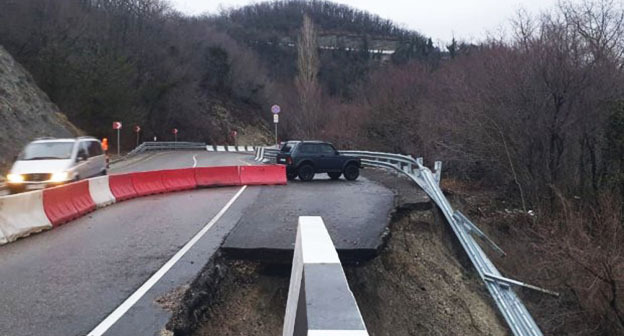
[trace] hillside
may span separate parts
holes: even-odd
[[[249,143],[262,143],[269,131],[259,112],[269,105],[264,69],[256,64],[255,55],[228,36],[215,30],[209,21],[185,17],[174,11],[163,1],[112,1],[104,0],[70,1],[25,0],[21,1],[0,0],[0,43],[22,64],[30,71],[38,84],[65,113],[69,119],[88,134],[99,137],[114,136],[111,123],[118,120],[123,122],[122,137],[122,149],[131,149],[135,144],[134,125],[142,126],[141,139],[148,140],[155,136],[162,140],[173,140],[172,128],[179,129],[178,139],[233,144],[230,134],[235,130],[248,139]]]
[[[21,149],[23,145],[37,137],[49,136],[58,137],[69,137],[77,135],[80,131],[68,121],[66,117],[41,89],[39,89],[30,74],[18,63],[12,57],[4,48],[0,45],[0,124],[3,128],[0,132],[0,168],[4,168],[11,164],[13,158]]]
[[[280,81],[292,80],[296,75],[296,46],[304,15],[309,16],[316,28],[321,61],[319,77],[322,86],[330,95],[349,99],[353,97],[353,88],[366,78],[368,74],[386,61],[391,61],[396,64],[403,63],[413,59],[426,60],[438,60],[440,52],[433,45],[432,40],[417,32],[401,28],[390,20],[382,18],[374,14],[331,2],[313,0],[315,1],[284,1],[262,2],[227,11],[214,19],[217,27],[239,42],[252,48],[266,67],[271,78]]]

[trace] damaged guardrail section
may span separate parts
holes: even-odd
[[[505,319],[509,327],[515,336],[539,336],[543,335],[540,329],[520,299],[513,290],[511,286],[519,286],[528,288],[552,295],[559,294],[504,277],[493,264],[472,236],[471,232],[482,239],[497,253],[504,254],[504,252],[482,232],[466,217],[458,211],[453,210],[451,205],[444,195],[439,186],[442,162],[436,162],[434,172],[423,166],[422,158],[415,159],[411,156],[385,153],[360,151],[341,151],[341,154],[360,157],[364,165],[392,169],[400,172],[408,176],[426,192],[441,210],[459,241],[478,273]]]
[[[349,287],[337,253],[321,217],[299,217],[299,221],[293,260],[283,331],[283,336],[347,336],[369,336],[352,292]]]

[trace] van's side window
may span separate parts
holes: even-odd
[[[87,142],[81,142],[79,145],[79,147],[77,157],[82,157],[80,156],[88,157],[88,153],[89,153],[88,149],[88,145]]]
[[[89,151],[90,157],[98,156],[103,154],[102,148],[100,143],[96,141],[90,141],[89,144]]]

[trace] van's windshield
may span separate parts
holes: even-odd
[[[18,157],[18,160],[42,160],[65,159],[70,159],[72,154],[73,149],[75,142],[37,142],[27,145]]]

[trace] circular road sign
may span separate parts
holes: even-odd
[[[172,132],[174,133],[172,134],[177,134],[178,133],[178,129],[177,128],[173,128]]]
[[[139,133],[141,129],[139,125],[135,125],[134,130],[134,132]]]
[[[281,109],[279,105],[273,105],[271,108],[271,112],[274,114],[279,114],[281,111]]]

